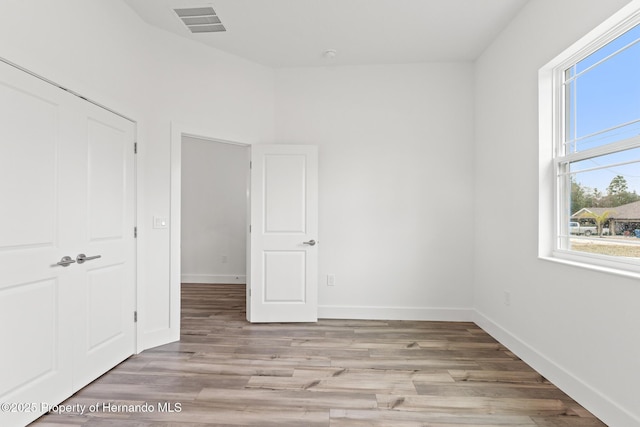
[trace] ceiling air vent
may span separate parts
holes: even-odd
[[[193,33],[222,32],[226,31],[219,18],[213,8],[209,7],[198,7],[196,8],[186,8],[174,9],[175,12],[189,29]]]

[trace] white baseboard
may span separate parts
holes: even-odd
[[[609,426],[640,426],[640,419],[635,416],[574,375],[568,370],[557,364],[533,348],[506,329],[489,318],[476,310],[473,321],[484,330],[542,375]]]
[[[234,275],[224,275],[202,274],[182,274],[181,279],[182,284],[183,283],[216,284],[246,284],[246,275],[242,274]]]
[[[473,310],[465,308],[394,307],[341,306],[318,306],[318,318],[343,319],[389,320],[407,320],[430,321],[473,321]]]

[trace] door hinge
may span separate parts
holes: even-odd
[[[250,225],[249,225],[249,232],[250,234],[252,230],[252,226]]]
[[[251,289],[249,289],[249,297],[251,297],[252,293]]]
[[[134,142],[134,154],[137,154],[137,142]]]
[[[134,238],[137,238],[137,227],[134,227]]]
[[[250,169],[252,169],[252,161],[250,161]]]
[[[134,323],[137,323],[138,319],[138,316],[137,311],[134,311]]]

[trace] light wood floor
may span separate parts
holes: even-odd
[[[34,425],[39,426],[214,426],[227,425],[278,426],[447,426],[486,426],[591,427],[604,425],[473,323],[393,321],[322,320],[315,324],[248,324],[245,319],[244,287],[236,285],[202,285],[186,284],[182,286],[182,341],[146,351],[130,358],[69,399],[65,405],[97,405],[99,410],[90,413],[42,416]]]

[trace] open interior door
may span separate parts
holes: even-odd
[[[318,236],[318,158],[316,146],[300,145],[252,145],[252,156],[250,211],[250,272],[248,280],[247,317],[250,322],[317,322]]]

